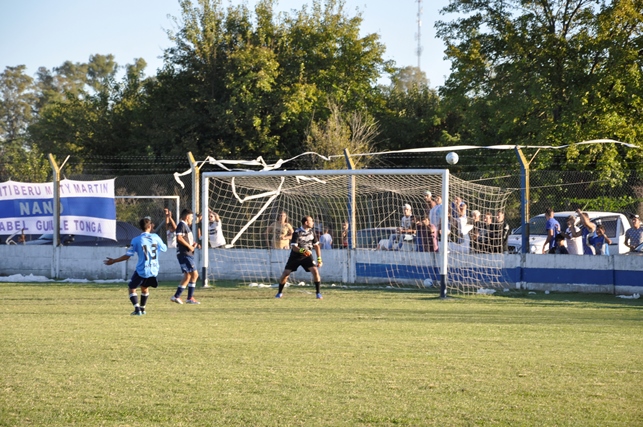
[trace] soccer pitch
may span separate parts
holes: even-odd
[[[611,295],[506,293],[502,295],[454,297],[442,301],[435,293],[392,290],[323,289],[324,300],[316,300],[312,288],[287,287],[283,300],[274,299],[275,290],[221,284],[211,289],[197,289],[198,306],[178,305],[168,301],[177,284],[165,283],[151,291],[147,316],[132,317],[125,284],[0,284],[3,303],[0,312],[0,356],[4,363],[0,386],[0,426],[431,426],[643,426],[643,301],[619,299]]]

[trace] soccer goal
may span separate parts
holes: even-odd
[[[466,293],[482,288],[503,287],[506,281],[503,276],[504,256],[497,247],[500,243],[489,233],[484,245],[478,245],[481,223],[473,223],[471,210],[495,215],[504,209],[509,192],[498,188],[467,182],[450,175],[447,169],[378,170],[343,170],[208,172],[202,174],[202,212],[211,211],[218,214],[225,243],[215,248],[210,248],[207,221],[203,222],[203,277],[209,280],[238,280],[242,282],[269,285],[276,283],[289,256],[288,241],[290,226],[295,229],[299,227],[304,216],[313,216],[317,235],[328,234],[332,239],[332,249],[322,249],[323,266],[321,270],[323,286],[361,284],[387,285],[396,287],[439,288],[443,297],[447,290]],[[290,285],[310,283],[310,274],[300,269],[290,276]],[[430,227],[423,223],[424,216],[437,227],[435,234],[440,240],[435,247]],[[440,196],[442,200],[442,209],[432,210],[430,200]],[[409,206],[413,225],[408,228]]]

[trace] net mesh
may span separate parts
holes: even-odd
[[[351,284],[385,284],[389,286],[426,288],[439,286],[441,243],[436,244],[432,237],[440,238],[441,218],[434,204],[442,197],[442,173],[417,173],[401,174],[379,172],[368,175],[342,175],[256,176],[251,173],[240,173],[233,177],[222,177],[215,174],[205,174],[203,178],[208,179],[208,208],[218,216],[225,243],[211,235],[210,246],[219,246],[209,252],[208,280],[226,279],[252,283],[275,284],[282,271],[289,255],[289,239],[291,231],[301,225],[301,219],[306,216],[313,217],[318,238],[325,234],[332,238],[331,249],[323,249],[322,279],[326,286],[332,283]],[[439,205],[448,210],[448,258],[447,289],[468,294],[482,287],[499,287],[505,285],[502,233],[497,222],[498,213],[503,211],[509,192],[501,189],[467,182],[451,176],[449,180],[450,200]],[[289,276],[292,283],[310,282],[310,274],[300,269]],[[476,222],[472,216],[472,211],[479,211],[482,217]],[[493,219],[486,225],[483,221],[485,213]],[[409,204],[411,212],[403,210]]]

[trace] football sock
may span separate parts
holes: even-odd
[[[192,298],[194,294],[196,284],[194,283],[188,283],[188,300]]]
[[[320,293],[320,290],[321,282],[314,282],[316,291],[316,293]]]
[[[144,309],[146,305],[147,300],[149,296],[149,292],[147,293],[141,294],[140,304],[140,308],[144,311]]]
[[[281,284],[280,282],[279,287],[278,293],[283,293],[283,290],[285,286],[285,282],[284,284]]]
[[[175,298],[179,298],[182,293],[185,289],[185,286],[183,286],[179,285],[176,292],[174,296]]]
[[[136,307],[138,311],[138,298],[136,293],[134,292],[132,293],[130,293],[129,298],[134,307]]]

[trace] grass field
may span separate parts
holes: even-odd
[[[643,426],[643,300],[622,300],[611,295],[509,293],[497,296],[474,296],[439,299],[436,293],[381,290],[324,289],[324,300],[316,300],[310,288],[288,288],[283,300],[274,300],[274,289],[260,289],[231,285],[196,291],[201,306],[176,305],[169,301],[175,285],[167,282],[151,292],[147,316],[132,317],[125,284],[0,284],[3,299],[0,311],[0,356],[4,364],[0,384],[0,426],[477,426]]]

